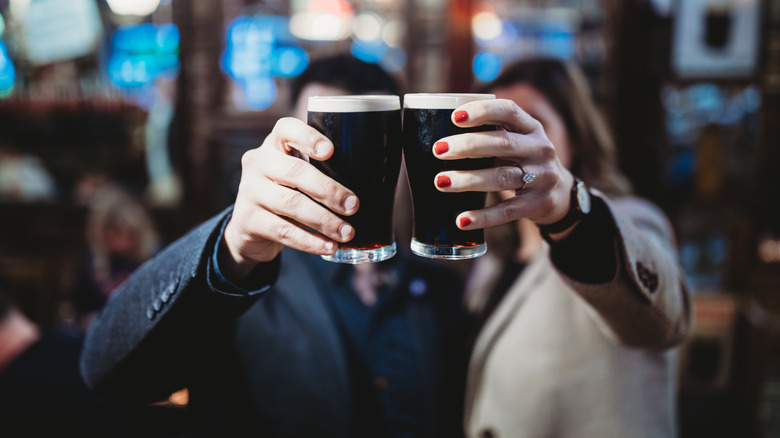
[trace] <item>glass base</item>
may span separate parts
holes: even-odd
[[[410,245],[413,253],[419,256],[424,257],[437,259],[458,260],[468,259],[478,257],[484,255],[488,246],[484,243],[474,246],[446,246],[425,244],[413,238]]]
[[[380,262],[389,259],[395,255],[397,250],[395,241],[391,244],[383,247],[370,249],[338,249],[333,255],[321,256],[324,260],[332,262],[351,264],[369,263]]]

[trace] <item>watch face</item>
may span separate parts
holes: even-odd
[[[589,192],[587,188],[583,182],[579,182],[577,186],[577,199],[579,206],[580,210],[585,214],[589,214],[591,207],[591,201]]]

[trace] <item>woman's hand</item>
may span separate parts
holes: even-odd
[[[560,163],[554,146],[547,137],[541,123],[533,118],[510,100],[497,99],[471,102],[463,105],[453,112],[452,121],[463,128],[489,124],[499,126],[497,131],[461,134],[441,139],[434,147],[434,153],[439,159],[446,160],[469,158],[496,157],[496,167],[471,171],[449,171],[438,173],[436,180],[438,189],[443,192],[460,192],[471,191],[494,192],[510,191],[510,196],[497,204],[481,209],[461,213],[456,220],[460,229],[479,229],[510,222],[522,218],[527,218],[538,224],[549,224],[563,218],[570,208],[570,193],[574,176]],[[533,181],[524,185],[523,177],[526,172],[535,174]],[[449,177],[449,185],[439,186],[439,182]]]
[[[326,160],[334,153],[333,144],[323,135],[300,120],[293,118],[284,118],[279,121],[260,147],[246,152],[242,158],[242,174],[232,217],[226,226],[220,252],[220,267],[230,279],[241,279],[258,263],[272,260],[285,246],[320,255],[334,254],[338,242],[346,242],[352,239],[355,230],[336,214],[353,215],[359,207],[356,195],[319,171],[305,159]]]

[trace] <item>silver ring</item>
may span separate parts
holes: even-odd
[[[519,190],[521,191],[525,189],[528,184],[532,183],[535,179],[536,175],[532,172],[526,171],[521,164],[517,163],[515,164],[523,173],[522,179],[523,183],[523,184]]]

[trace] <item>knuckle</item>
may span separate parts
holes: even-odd
[[[518,173],[516,168],[510,167],[502,167],[498,169],[498,185],[500,189],[505,189],[514,188],[518,186],[519,178]]]
[[[498,136],[499,144],[499,148],[506,153],[511,153],[514,148],[514,140],[512,135],[509,131],[505,130],[500,130]]]
[[[289,166],[285,169],[284,174],[285,178],[289,181],[294,181],[303,175],[304,169],[305,161],[295,159],[297,160],[291,160]]]
[[[252,149],[247,151],[242,154],[241,161],[242,166],[245,167],[250,166],[255,160],[255,156],[258,152],[257,153],[257,149]]]
[[[506,206],[506,208],[502,210],[501,215],[502,222],[510,222],[516,220],[520,218],[521,212],[520,208],[517,205],[511,204]]]
[[[277,120],[272,131],[277,132],[284,129],[285,126],[290,124],[293,120],[293,118],[289,117],[282,117]]]
[[[278,241],[284,243],[289,242],[293,240],[295,234],[295,230],[292,224],[285,224],[280,226],[277,230],[277,235]]]
[[[303,200],[302,196],[299,192],[293,191],[288,191],[280,195],[280,200],[282,207],[285,211],[295,211],[300,207]]]
[[[474,149],[475,144],[473,136],[469,135],[463,135],[459,142],[461,152],[467,156],[471,156],[471,153]]]
[[[545,136],[540,140],[540,144],[542,152],[542,157],[546,160],[553,160],[557,156],[556,149],[552,142]]]
[[[502,110],[505,112],[512,113],[516,117],[525,115],[525,113],[515,101],[510,99],[500,99],[500,102],[503,106]]]
[[[317,224],[321,224],[322,227],[332,230],[337,230],[339,225],[339,224],[334,222],[334,218],[332,214],[328,210],[322,209],[316,216],[315,220],[317,221]]]

